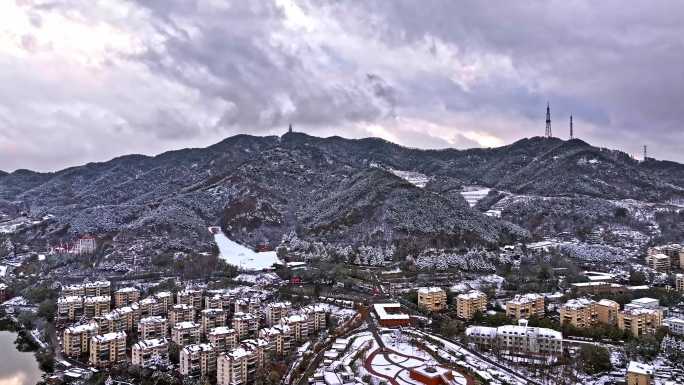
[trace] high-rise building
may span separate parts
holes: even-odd
[[[192,322],[181,322],[174,325],[171,331],[172,341],[179,346],[185,346],[193,344],[199,344],[200,340],[200,325],[196,323]]]
[[[139,339],[143,340],[154,339],[165,339],[167,336],[167,321],[165,318],[158,316],[153,316],[149,317],[141,318],[138,324],[138,329]]]
[[[219,356],[217,364],[217,385],[242,385],[252,383],[256,377],[257,370],[263,366],[263,349],[255,344],[244,344],[228,353],[224,353]]]
[[[209,341],[215,348],[217,352],[226,352],[231,350],[237,347],[238,341],[238,337],[237,332],[233,329],[223,326],[225,327],[218,327],[210,330],[207,337]]]
[[[91,319],[97,316],[102,316],[110,311],[111,299],[109,296],[95,296],[84,298],[83,303],[84,314],[87,319]]]
[[[148,339],[139,341],[133,345],[131,354],[132,356],[132,364],[143,367],[150,367],[159,366],[164,367],[169,365],[169,349],[168,342],[164,337],[159,339]]]
[[[105,367],[113,364],[126,363],[126,332],[114,332],[101,335],[96,335],[91,337],[90,344],[90,364],[96,367]]]
[[[272,326],[278,323],[282,318],[287,317],[290,312],[292,307],[290,302],[276,302],[270,303],[266,306],[266,321],[269,326]]]
[[[193,308],[197,311],[202,310],[202,299],[203,295],[202,290],[185,288],[187,289],[177,292],[177,303],[187,305]]]
[[[193,307],[186,304],[178,304],[173,306],[172,306],[169,312],[169,326],[172,327],[176,324],[182,322],[189,322],[194,321],[195,317],[195,311]]]
[[[233,315],[231,327],[236,331],[240,339],[246,338],[248,336],[252,335],[256,335],[258,328],[259,323],[257,318],[253,315],[248,313],[236,313]]]
[[[135,302],[139,301],[140,297],[140,291],[135,288],[131,287],[126,287],[118,290],[114,293],[115,308],[118,308],[131,305]]]
[[[207,334],[211,329],[224,326],[226,325],[226,320],[225,315],[223,310],[219,309],[206,309],[201,311],[201,331],[203,335],[207,335]]]
[[[98,334],[99,326],[94,322],[91,323],[69,327],[64,330],[63,337],[63,350],[65,355],[69,357],[77,358],[84,354],[88,353],[90,344],[91,337]]]
[[[676,274],[675,278],[676,284],[676,290],[679,292],[684,292],[684,274]]]
[[[196,377],[209,377],[216,373],[217,353],[214,346],[210,344],[194,344],[185,346],[180,353],[180,372],[183,376]]]

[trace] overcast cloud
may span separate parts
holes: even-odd
[[[544,133],[545,102],[551,102],[554,135],[567,139],[569,114],[573,113],[576,135],[593,144],[639,154],[644,143],[656,158],[684,161],[684,110],[681,106],[684,94],[684,3],[673,1],[555,1],[497,2],[436,0],[350,1],[293,0],[255,1],[185,0],[124,1],[86,0],[14,0],[0,2],[0,169],[9,171],[19,168],[51,170],[131,153],[155,154],[166,150],[209,145],[237,132],[264,135],[283,133],[290,121],[297,130],[320,136],[381,137],[404,145],[427,148],[497,146]]]

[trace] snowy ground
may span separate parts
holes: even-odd
[[[395,175],[399,177],[420,188],[424,188],[427,184],[431,178],[424,174],[416,172],[410,171],[405,171],[390,169],[389,171]]]
[[[220,232],[213,235],[219,249],[219,257],[229,264],[234,265],[246,270],[260,270],[271,267],[274,263],[279,262],[275,251],[265,252],[256,252],[227,238],[223,233]]]
[[[488,188],[483,188],[475,186],[465,186],[461,194],[472,208],[479,200],[483,198],[489,193],[490,189]]]

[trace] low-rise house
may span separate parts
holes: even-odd
[[[400,303],[375,303],[373,308],[380,324],[385,327],[393,327],[410,326],[410,317],[402,309]]]
[[[653,366],[636,362],[635,361],[631,361],[628,367],[626,375],[626,379],[627,385],[654,385],[654,370]]]

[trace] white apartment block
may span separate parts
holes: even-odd
[[[473,326],[466,329],[466,335],[470,343],[477,345],[482,348],[495,349],[503,353],[522,353],[531,356],[560,356],[562,353],[562,342],[563,338],[561,333],[552,329],[528,327],[526,321],[521,320],[518,325],[505,325],[497,328],[478,326]]]

